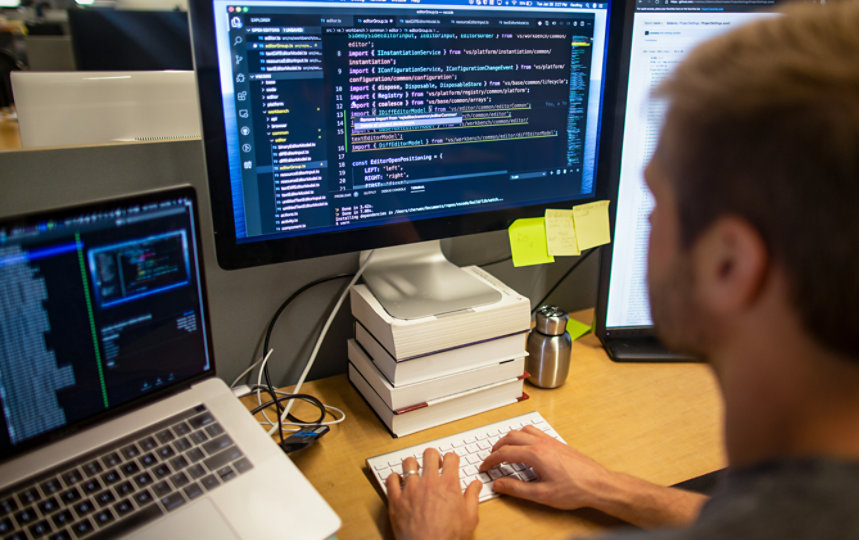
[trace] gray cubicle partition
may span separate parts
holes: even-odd
[[[307,282],[331,274],[354,271],[357,267],[357,254],[340,255],[233,271],[221,270],[215,261],[208,193],[203,167],[202,145],[199,140],[169,142],[121,144],[0,152],[0,216],[19,213],[178,184],[192,184],[197,188],[201,205],[202,232],[215,353],[220,376],[229,382],[245,368],[258,353],[268,320],[282,300]],[[272,377],[277,384],[289,384],[297,379],[313,346],[313,342],[340,290],[347,283],[343,281],[324,284],[309,290],[283,313],[273,335]],[[509,260],[485,268],[536,303],[577,259],[570,257],[551,265],[515,269]],[[441,244],[450,259],[460,265],[478,264],[504,258],[509,252],[506,231],[500,231],[446,240]],[[346,339],[352,334],[352,319],[346,303],[336,318],[320,351],[318,360],[310,375],[312,379],[346,371]],[[591,257],[560,286],[549,300],[569,310],[594,306],[599,257]]]

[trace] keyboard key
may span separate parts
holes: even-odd
[[[89,500],[84,500],[74,505],[74,508],[80,518],[90,513],[95,510],[94,504]]]
[[[206,412],[190,419],[188,422],[193,429],[198,429],[214,422],[214,417],[210,413]]]
[[[60,496],[61,500],[67,504],[70,504],[75,502],[81,498],[80,492],[75,488],[71,488],[63,492],[62,492]]]
[[[134,492],[135,490],[133,486],[130,481],[124,481],[116,486],[116,490],[118,495],[122,497],[130,494]]]
[[[140,448],[145,452],[151,451],[156,448],[158,444],[154,438],[149,436],[142,439],[139,443]]]
[[[30,527],[29,530],[30,534],[34,537],[38,537],[45,536],[51,532],[52,528],[47,520],[41,520]]]
[[[7,515],[13,512],[19,508],[18,504],[11,496],[0,501],[0,515]]]
[[[167,443],[176,438],[173,432],[168,429],[164,429],[156,434],[156,438],[162,445]]]
[[[98,537],[111,538],[119,538],[164,514],[157,504],[150,504],[131,514],[126,515],[121,519],[109,524],[98,532]]]
[[[186,422],[181,422],[173,426],[173,430],[175,434],[179,437],[189,434],[192,431]]]
[[[214,471],[242,456],[243,455],[237,447],[232,446],[205,460],[204,463],[210,471]]]
[[[101,490],[102,486],[98,479],[93,478],[84,482],[81,486],[85,494],[92,494],[100,490]]]
[[[82,468],[84,472],[88,477],[93,476],[101,472],[103,469],[102,465],[97,461],[91,461],[83,466]]]
[[[166,464],[160,464],[154,468],[152,472],[153,472],[156,478],[162,478],[170,474],[171,472],[169,468]]]
[[[156,497],[160,498],[165,496],[173,490],[173,489],[166,481],[162,481],[154,485],[152,489]]]
[[[83,478],[82,474],[76,468],[68,471],[62,474],[62,478],[66,486],[72,486],[80,482]]]
[[[203,466],[199,464],[192,465],[186,472],[189,476],[194,479],[198,479],[206,474],[206,470]]]
[[[66,525],[71,524],[74,518],[73,517],[70,510],[62,510],[51,517],[52,521],[56,527],[61,528]]]
[[[201,430],[200,431],[196,431],[190,434],[189,438],[193,443],[198,445],[202,444],[210,438],[205,434],[205,432]]]
[[[93,519],[100,527],[102,527],[112,522],[115,518],[112,512],[108,509],[104,509],[94,514]]]
[[[174,441],[173,446],[176,451],[180,453],[184,452],[192,447],[192,444],[187,437],[182,437]]]
[[[203,489],[198,484],[194,483],[184,487],[183,491],[188,500],[192,500],[198,497],[203,494]]]
[[[220,485],[220,481],[213,475],[208,475],[201,480],[201,485],[208,491],[212,490]]]
[[[68,531],[63,530],[55,533],[49,536],[49,540],[71,540],[71,536],[68,532]]]
[[[133,444],[126,446],[121,449],[121,453],[126,460],[132,460],[140,455],[140,450]]]
[[[6,536],[8,534],[13,530],[13,524],[11,518],[7,517],[0,519],[0,535]]]
[[[188,462],[186,458],[180,455],[170,460],[170,465],[174,471],[181,470],[188,466]]]
[[[158,459],[156,457],[153,453],[147,453],[142,456],[139,461],[142,467],[148,468],[158,463]]]
[[[223,428],[217,423],[213,423],[205,428],[206,433],[211,437],[216,437],[224,432]]]
[[[111,452],[102,458],[102,462],[105,467],[109,469],[115,467],[121,463],[121,460],[119,454],[115,452]]]
[[[210,456],[231,445],[232,441],[228,435],[222,435],[218,437],[207,442],[203,444],[203,449],[206,454]]]
[[[171,511],[177,508],[182,505],[186,502],[184,496],[179,492],[175,492],[160,499],[161,504],[164,506],[167,511]]]
[[[45,481],[40,486],[44,495],[49,496],[58,493],[62,488],[59,480],[55,478],[50,479]]]
[[[79,537],[85,536],[93,531],[93,526],[89,519],[84,519],[74,524],[71,528],[72,530]]]
[[[153,497],[148,490],[144,490],[135,494],[133,498],[137,504],[141,507],[146,505],[153,501]]]
[[[19,525],[25,525],[33,522],[36,518],[37,514],[33,508],[27,508],[15,513],[15,518]]]
[[[122,465],[121,470],[123,474],[127,477],[132,476],[139,472],[140,468],[136,462],[129,462]]]
[[[144,472],[134,477],[134,481],[138,488],[143,488],[151,484],[153,480],[149,473]]]
[[[194,463],[204,458],[205,456],[201,449],[197,448],[193,448],[186,453],[186,457],[190,462]]]
[[[170,479],[172,483],[175,487],[177,489],[181,488],[188,484],[190,480],[188,478],[182,471],[180,473],[173,475]]]
[[[109,470],[108,472],[104,473],[101,477],[102,482],[106,485],[111,485],[119,481],[122,478],[117,470]]]
[[[18,498],[22,506],[27,506],[32,505],[37,502],[40,498],[38,491],[34,486],[23,491],[18,494]]]
[[[157,453],[161,458],[165,460],[170,458],[174,456],[175,452],[172,447],[168,446],[163,446],[157,449]]]
[[[101,508],[115,501],[116,500],[114,494],[110,490],[106,490],[96,495],[95,499],[97,503]]]
[[[229,466],[225,466],[217,471],[218,476],[222,482],[226,482],[234,478],[236,474],[233,469]]]
[[[247,458],[243,458],[234,463],[234,467],[239,474],[245,473],[253,468],[253,466]]]
[[[117,503],[113,508],[117,515],[121,516],[125,515],[129,513],[133,510],[133,505],[129,499],[124,499]]]
[[[46,515],[50,514],[59,509],[59,503],[55,497],[52,496],[44,500],[39,503],[38,506],[42,514]]]

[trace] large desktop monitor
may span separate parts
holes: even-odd
[[[173,11],[129,10],[108,8],[69,9],[68,14],[71,39],[77,69],[89,71],[146,70],[193,70],[187,11]]]
[[[614,1],[588,2],[517,0],[191,0],[191,21],[218,260],[227,269],[384,247],[505,228],[517,217],[542,215],[546,207],[560,208],[596,197],[603,122],[613,68],[612,28],[619,8]],[[438,286],[409,283],[387,276],[381,285],[399,297],[426,290],[446,296],[454,287],[446,276]],[[432,256],[411,246],[394,263],[388,254],[373,255],[390,266],[427,268],[440,258],[431,243]],[[372,274],[364,276],[378,294]]]
[[[651,99],[651,91],[695,45],[710,37],[757,18],[773,15],[764,11],[775,4],[775,0],[685,1],[636,0],[627,4],[619,81],[623,91],[619,96],[613,147],[605,170],[610,192],[616,196],[616,204],[611,205],[612,246],[603,253],[596,319],[596,331],[612,359],[634,361],[689,360],[691,358],[666,351],[654,335],[646,279],[646,270],[649,227],[648,217],[653,203],[643,178],[643,170],[656,146],[666,103]]]

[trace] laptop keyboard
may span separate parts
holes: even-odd
[[[203,404],[199,405],[41,475],[18,484],[0,494],[0,537],[7,539],[43,538],[58,539],[116,537],[177,508],[251,469],[252,465]]]

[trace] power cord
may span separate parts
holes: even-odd
[[[543,303],[571,273],[593,253],[599,248],[592,248],[579,257],[579,258],[548,291],[534,306],[531,311],[532,316]]]

